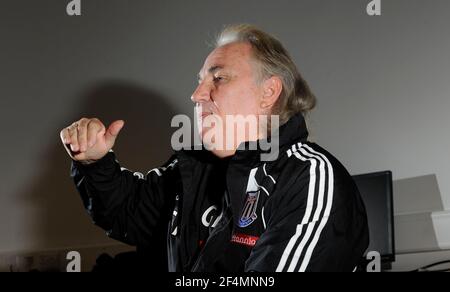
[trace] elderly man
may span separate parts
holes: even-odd
[[[368,247],[368,230],[365,209],[356,186],[347,171],[337,159],[315,143],[308,142],[308,133],[304,117],[315,105],[315,98],[282,44],[272,36],[250,25],[234,25],[223,30],[214,49],[207,58],[199,74],[199,84],[192,96],[200,126],[200,136],[204,145],[223,139],[229,147],[210,147],[177,150],[164,166],[150,170],[145,176],[120,167],[111,149],[125,122],[117,120],[107,128],[97,119],[82,119],[61,131],[61,138],[72,160],[72,176],[86,208],[96,224],[106,230],[109,237],[167,256],[169,271],[237,272],[242,271],[353,271]],[[245,135],[229,134],[228,128],[237,126],[239,119],[226,119],[238,115],[256,117],[252,126],[263,128],[261,116],[278,116],[279,127],[271,131],[246,131]],[[279,138],[277,155],[267,160],[261,158],[265,151],[258,145],[275,137]],[[216,122],[206,124],[207,118]]]

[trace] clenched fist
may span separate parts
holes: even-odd
[[[120,131],[124,125],[124,121],[120,120],[114,121],[107,129],[99,119],[95,118],[90,119],[86,118],[83,118],[68,127],[63,129],[60,133],[61,140],[67,151],[70,157],[74,160],[86,163],[91,163],[104,157],[114,145],[116,139]]]

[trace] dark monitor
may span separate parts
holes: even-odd
[[[391,263],[395,261],[394,228],[393,201],[392,176],[392,171],[384,171],[380,172],[352,176],[360,192],[365,205],[368,218],[370,241],[367,251],[375,251],[380,252],[382,268],[387,269],[391,268]]]

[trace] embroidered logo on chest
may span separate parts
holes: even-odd
[[[257,191],[247,192],[246,200],[238,223],[239,227],[243,228],[248,226],[254,222],[257,218],[258,217],[256,213],[259,199],[260,192],[259,190]]]

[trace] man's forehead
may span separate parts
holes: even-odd
[[[250,56],[250,45],[243,43],[233,43],[214,49],[209,55],[206,59],[204,64],[202,68],[199,73],[199,75],[203,75],[209,73],[213,73],[218,70],[225,68],[229,68],[240,62],[241,62]]]

